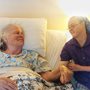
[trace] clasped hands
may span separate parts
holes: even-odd
[[[73,72],[65,66],[63,65],[61,65],[60,68],[60,80],[62,84],[64,84],[70,82],[71,78],[72,80]]]

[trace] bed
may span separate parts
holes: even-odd
[[[25,43],[23,48],[29,50],[33,50],[37,52],[40,56],[44,58],[48,61],[51,68],[54,69],[59,65],[60,59],[60,53],[62,49],[62,48],[66,41],[66,37],[64,32],[62,31],[51,30],[47,30],[47,23],[46,19],[42,18],[0,18],[0,30],[8,24],[16,24],[20,25],[23,29],[25,33]],[[8,68],[0,68],[0,77],[7,77],[13,80],[17,80],[18,90],[73,90],[71,83],[70,83],[63,85],[60,83],[53,83],[45,81],[40,75],[34,72],[30,69],[23,67],[8,67],[10,68],[6,67]],[[31,37],[33,38],[30,38]]]

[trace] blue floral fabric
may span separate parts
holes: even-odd
[[[48,82],[41,77],[38,73],[43,72],[45,72],[51,70],[49,66],[47,61],[44,59],[40,57],[39,57],[38,53],[35,53],[37,52],[31,50],[27,51],[28,50],[23,50],[21,54],[17,55],[11,55],[1,52],[0,53],[0,75],[2,76],[6,75],[5,76],[13,80],[16,80],[16,82],[18,86],[18,90],[73,90],[73,88],[71,84],[70,83],[63,85],[60,83],[58,83]],[[18,69],[21,67],[22,67],[22,69]],[[17,69],[14,68],[17,67]],[[6,71],[3,70],[5,69]],[[25,67],[25,71],[24,69]],[[12,69],[9,69],[10,68]]]

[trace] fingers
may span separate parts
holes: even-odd
[[[61,72],[60,80],[62,84],[68,83],[71,79],[73,74],[74,73],[67,68],[68,67],[62,67],[64,68],[60,68],[62,69]]]
[[[61,83],[64,84],[69,82],[69,80],[65,73],[63,73],[60,78]]]
[[[10,90],[17,90],[17,86],[16,83],[8,82],[7,85]]]
[[[7,90],[5,88],[1,87],[0,86],[0,90]]]
[[[66,83],[66,78],[65,73],[62,73],[60,79],[61,83],[64,84]]]
[[[64,78],[63,73],[60,77],[60,80],[63,85],[64,83]]]
[[[77,64],[70,63],[69,65],[68,63],[68,68],[73,71],[80,71],[81,70],[81,66]]]
[[[3,79],[8,85],[13,87],[17,87],[16,83],[14,83],[16,82],[8,78],[3,78]]]
[[[68,64],[68,68],[71,70],[75,69],[74,68],[74,64],[73,63],[69,63],[71,64]]]
[[[17,90],[17,86],[15,82],[12,80],[8,78],[7,78],[3,77],[5,78],[0,78],[0,88],[4,88],[2,89],[0,89],[1,90],[5,90],[3,89],[7,90],[5,89],[10,90]]]
[[[10,86],[6,85],[2,86],[0,86],[0,90],[18,90],[15,88],[11,88]]]

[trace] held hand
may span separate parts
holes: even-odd
[[[63,65],[63,66],[60,67],[60,74],[61,72],[60,80],[62,84],[68,83],[71,79],[72,78],[73,72],[68,69],[68,68]]]
[[[8,78],[4,77],[3,77],[1,78],[0,79],[0,90],[18,90],[17,87],[16,83],[14,83],[16,82]]]
[[[81,66],[77,64],[71,63],[69,63],[68,66],[69,69],[73,71],[80,71],[81,70]]]

